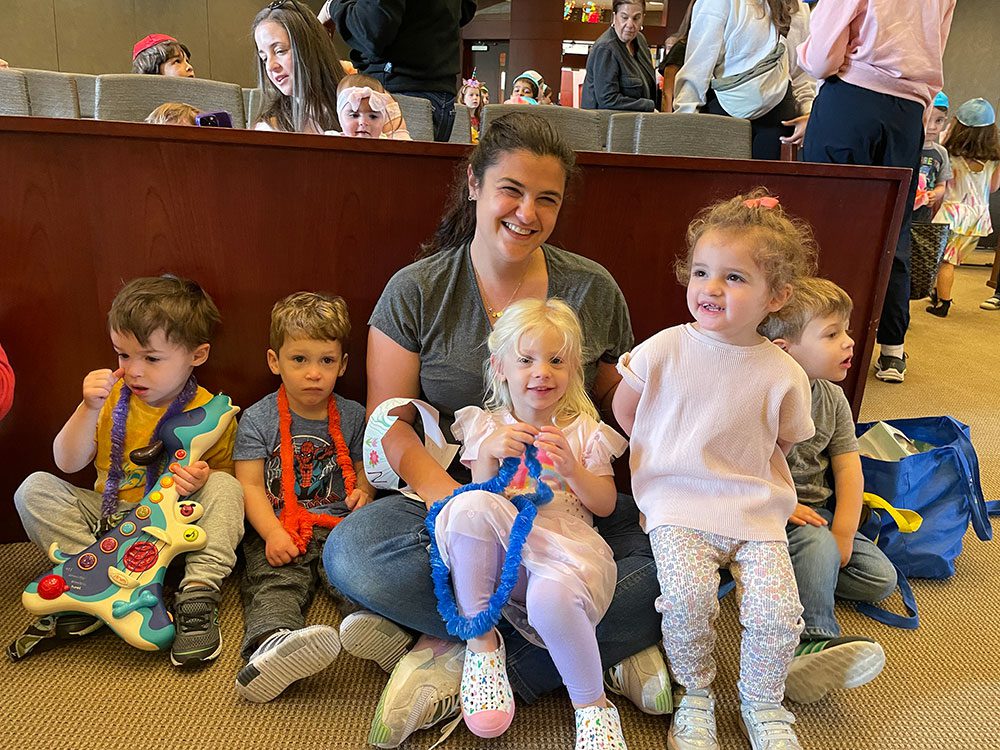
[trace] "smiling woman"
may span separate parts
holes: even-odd
[[[331,39],[310,9],[298,0],[276,0],[258,13],[251,26],[257,52],[259,83],[264,100],[253,129],[322,134],[326,130],[340,130],[336,105],[337,85],[344,75]]]
[[[445,434],[451,443],[456,410],[484,404],[483,364],[488,336],[508,306],[518,300],[560,297],[579,315],[583,333],[582,363],[586,388],[597,403],[608,403],[619,379],[612,362],[633,343],[628,311],[620,289],[607,271],[595,262],[545,243],[556,225],[575,155],[543,118],[521,111],[492,121],[462,169],[435,236],[423,247],[421,259],[397,272],[387,285],[371,316],[367,360],[369,412],[391,397],[421,398],[439,411]],[[447,662],[465,652],[463,644],[436,640],[449,638],[431,587],[425,520],[428,505],[450,494],[469,474],[458,462],[443,470],[426,450],[410,422],[414,415],[403,414],[380,442],[395,472],[420,496],[421,503],[397,493],[350,514],[331,534],[324,552],[325,569],[334,586],[381,617],[365,613],[362,622],[375,623],[373,637],[394,631],[382,617],[427,635],[413,651],[422,666],[415,676],[433,681],[435,701],[411,702],[419,687],[405,682],[413,670],[402,661],[380,700],[371,735],[383,746],[396,746],[414,730],[444,718],[457,706],[460,673],[447,669]],[[616,592],[603,622],[599,644],[604,662],[613,665],[655,643],[659,635],[652,605],[656,587],[647,541],[638,526],[635,505],[628,496],[619,496],[615,512],[597,525],[615,554],[619,580],[629,580],[628,590]],[[513,689],[527,702],[562,685],[562,680],[546,650],[526,642],[514,629],[500,625],[509,653],[508,668]]]

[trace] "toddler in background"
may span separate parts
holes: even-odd
[[[133,46],[133,56],[132,73],[149,74],[173,77],[196,77],[190,62],[190,53],[187,47],[170,36],[162,34],[149,34]]]
[[[196,122],[195,118],[200,114],[200,110],[186,103],[170,102],[157,106],[143,121],[149,124],[195,126]]]
[[[994,109],[986,99],[976,98],[963,103],[958,109],[944,145],[951,157],[953,178],[947,185],[943,203],[934,218],[934,223],[947,223],[950,228],[948,240],[942,260],[931,305],[925,310],[938,317],[947,317],[952,303],[952,291],[955,270],[976,247],[980,237],[990,235],[992,228],[989,206],[989,194],[1000,189],[1000,145]],[[1000,297],[994,295],[979,305],[983,309],[1000,310]]]
[[[337,87],[337,111],[341,132],[327,130],[326,135],[342,135],[350,137],[379,138],[398,140],[412,140],[397,103],[377,80],[367,75],[353,74],[345,77]]]
[[[479,133],[482,109],[485,105],[482,85],[474,76],[470,79],[464,79],[457,98],[457,104],[468,109],[471,131],[471,142],[476,145],[479,141]]]

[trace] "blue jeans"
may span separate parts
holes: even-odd
[[[391,93],[397,93],[407,96],[422,98],[427,100],[431,103],[434,132],[434,141],[439,142],[448,142],[454,125],[456,96],[445,92],[429,91],[399,91]]]
[[[896,587],[896,571],[884,553],[871,540],[859,533],[855,535],[852,555],[847,565],[840,569],[840,553],[829,526],[798,526],[790,523],[786,528],[789,550],[802,605],[805,624],[802,639],[836,638],[841,634],[834,613],[834,597],[856,601],[877,602],[891,595]],[[813,508],[831,523],[833,514],[825,508]]]
[[[452,641],[437,610],[431,577],[428,552],[429,536],[424,523],[427,514],[424,505],[399,495],[384,497],[350,514],[330,532],[323,554],[324,568],[332,584],[350,600],[412,630]],[[653,605],[659,592],[655,565],[647,537],[638,524],[638,511],[631,496],[619,494],[615,512],[607,518],[597,520],[597,528],[613,551],[619,572],[613,601],[596,630],[603,666],[609,667],[661,640],[660,618]],[[562,686],[562,680],[547,651],[529,643],[503,619],[498,626],[505,640],[509,676],[513,688],[526,703]]]

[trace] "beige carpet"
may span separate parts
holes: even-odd
[[[172,668],[166,655],[137,652],[106,632],[15,665],[0,657],[3,706],[0,715],[0,748],[268,748],[365,748],[369,720],[385,678],[375,665],[343,655],[330,670],[295,686],[270,705],[254,706],[239,701],[232,690],[242,623],[235,586],[226,589],[221,622],[227,647],[215,665],[189,673]],[[889,657],[885,673],[871,686],[832,695],[811,706],[795,707],[802,746],[812,750],[983,750],[1000,747],[997,713],[1000,702],[1000,548],[968,537],[956,577],[948,582],[917,582],[915,586],[923,623],[917,632],[897,631],[866,620],[845,606],[838,612],[845,632],[870,634],[883,644]],[[958,305],[945,321],[930,317],[915,302],[908,351],[911,357],[905,385],[888,385],[870,379],[862,419],[950,413],[972,425],[988,499],[1000,496],[1000,427],[996,405],[996,373],[1000,372],[1000,313],[978,311],[978,303],[988,295],[984,269],[960,269],[955,295]],[[470,748],[565,750],[573,746],[573,714],[564,692],[520,709],[510,732],[494,741],[477,740],[461,726],[444,747],[459,750]],[[0,633],[5,641],[30,620],[19,604],[20,588],[43,568],[42,556],[28,544],[0,546]],[[732,596],[724,603],[719,645],[720,738],[725,748],[748,748],[737,727],[734,684],[738,637]],[[621,706],[630,749],[665,748],[666,719],[642,715],[627,705]],[[332,621],[334,609],[322,596],[311,612],[313,621]],[[438,736],[434,729],[415,735],[405,747],[426,750]]]

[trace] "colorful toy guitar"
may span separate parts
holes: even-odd
[[[32,613],[41,615],[72,611],[99,617],[127,642],[143,650],[165,649],[174,640],[175,628],[163,601],[163,580],[170,561],[180,553],[205,548],[207,538],[204,530],[192,524],[202,516],[203,508],[198,503],[179,497],[170,467],[175,465],[186,466],[196,461],[220,439],[239,410],[225,394],[219,394],[206,404],[181,413],[165,421],[157,435],[171,459],[168,469],[137,506],[128,513],[119,524],[82,552],[71,556],[61,553],[54,543],[48,555],[57,564],[52,571],[29,584],[22,593],[22,603]]]

